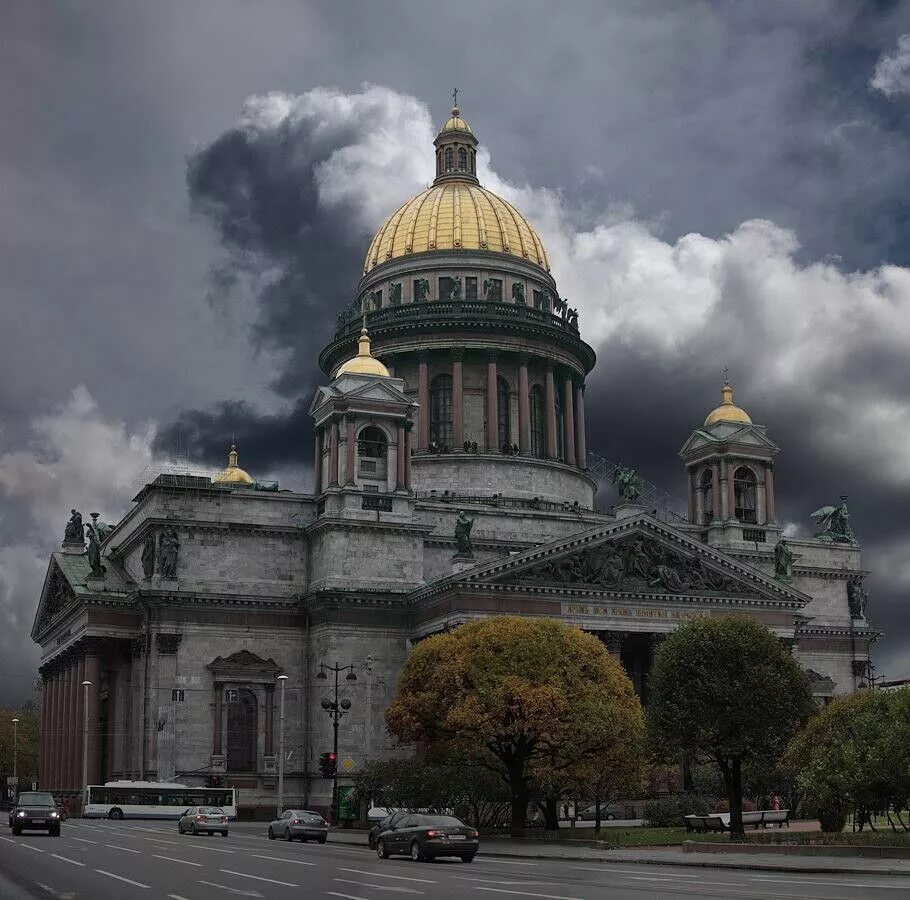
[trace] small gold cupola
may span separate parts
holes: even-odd
[[[244,470],[238,466],[238,453],[235,444],[232,444],[229,453],[228,466],[218,474],[212,477],[212,483],[227,483],[249,485],[254,484],[254,479]]]
[[[734,391],[726,377],[721,391],[722,399],[721,404],[709,413],[705,420],[704,426],[710,426],[720,422],[726,422],[742,424],[752,424],[752,420],[746,411],[734,404]]]
[[[371,344],[367,328],[363,326],[358,342],[358,354],[345,362],[338,369],[335,378],[345,374],[356,374],[386,377],[390,377],[390,373],[386,366],[371,354]]]
[[[436,149],[436,178],[433,184],[452,179],[465,180],[479,184],[476,174],[476,150],[478,142],[468,122],[462,117],[460,109],[457,104],[457,89],[453,93],[453,106],[449,117],[443,125],[434,141]]]

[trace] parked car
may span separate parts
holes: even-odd
[[[47,831],[50,836],[60,836],[61,819],[53,795],[47,792],[24,792],[19,795],[16,805],[10,810],[9,823],[13,834],[17,836],[21,834],[23,830],[38,830]]]
[[[205,832],[209,835],[217,832],[224,836],[228,836],[229,820],[222,807],[190,807],[178,820],[178,833],[182,834],[188,832],[195,835]]]
[[[302,842],[316,840],[321,844],[326,843],[328,831],[328,824],[320,814],[309,810],[285,810],[277,819],[272,821],[268,827],[268,836],[271,841],[280,837],[288,841],[298,839]]]
[[[479,848],[478,832],[455,817],[423,814],[408,814],[396,824],[382,831],[376,839],[376,853],[381,860],[393,855],[409,855],[414,861],[425,861],[444,856],[457,856],[467,863],[472,862]]]
[[[388,815],[387,815],[371,828],[368,834],[368,843],[369,849],[376,850],[376,841],[380,833],[395,825],[410,813],[406,810],[400,810]]]
[[[602,803],[600,806],[600,819],[603,821],[612,821],[621,817],[621,809],[619,803]],[[595,821],[597,809],[595,803],[577,812],[576,819]]]

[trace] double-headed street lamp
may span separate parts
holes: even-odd
[[[327,680],[327,672],[334,672],[334,699],[323,698],[320,705],[331,717],[333,724],[333,750],[335,764],[333,774],[332,799],[332,825],[337,824],[338,816],[337,766],[338,760],[338,731],[340,718],[351,708],[351,701],[345,698],[339,701],[338,697],[339,687],[339,674],[344,671],[348,672],[344,680],[352,682],[357,680],[353,665],[340,666],[337,662],[333,667],[324,663],[320,663],[320,670],[316,676],[320,680]]]
[[[283,810],[284,769],[285,755],[285,746],[284,742],[285,734],[285,684],[288,679],[287,674],[281,674],[276,677],[281,686],[280,697],[279,732],[279,758],[278,781],[278,814],[279,818]]]

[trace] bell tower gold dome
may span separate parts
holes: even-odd
[[[722,403],[709,413],[704,424],[707,427],[719,422],[726,422],[744,424],[752,424],[752,420],[745,410],[733,403],[734,391],[729,382],[725,382],[722,388]]]
[[[454,107],[435,140],[437,175],[431,187],[408,200],[385,221],[375,234],[365,259],[363,271],[365,275],[381,264],[422,253],[475,250],[508,254],[536,265],[549,273],[550,265],[543,243],[535,230],[514,206],[480,185],[476,175],[476,136],[458,107]]]

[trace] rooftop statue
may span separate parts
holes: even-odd
[[[463,556],[472,556],[471,532],[473,525],[473,519],[467,516],[464,510],[459,510],[455,525],[455,530],[454,534],[457,554]]]
[[[452,301],[456,301],[461,300],[461,293],[462,283],[460,278],[456,277],[451,279],[451,286],[449,299]]]
[[[868,601],[868,594],[864,587],[862,578],[854,578],[848,581],[847,589],[849,610],[853,619],[864,619]]]
[[[88,561],[91,568],[91,577],[98,578],[103,578],[107,568],[101,563],[100,540],[97,527],[86,523],[85,528],[88,534],[89,542],[87,552]]]
[[[634,468],[627,468],[619,464],[614,470],[611,479],[611,483],[616,485],[620,500],[625,503],[634,503],[639,500],[641,492],[641,480]]]
[[[774,548],[775,577],[779,580],[787,581],[792,580],[794,555],[786,541],[782,539],[777,542]]]
[[[64,543],[84,544],[84,531],[81,513],[75,509],[72,509],[70,518],[65,527]]]
[[[512,299],[517,304],[523,305],[526,303],[524,285],[519,282],[512,283]]]
[[[179,537],[175,529],[171,528],[163,531],[159,539],[158,562],[159,575],[164,579],[176,579],[179,549]]]
[[[430,286],[428,279],[424,278],[419,278],[414,281],[414,302],[422,302],[427,300],[429,292]]]
[[[156,540],[154,534],[148,534],[145,539],[141,555],[141,562],[145,578],[149,579],[154,575],[156,548]]]
[[[857,542],[849,521],[849,514],[846,503],[847,496],[842,494],[839,506],[824,506],[811,514],[817,525],[821,526],[822,530],[814,535],[817,539],[828,542],[849,544],[855,546]]]

